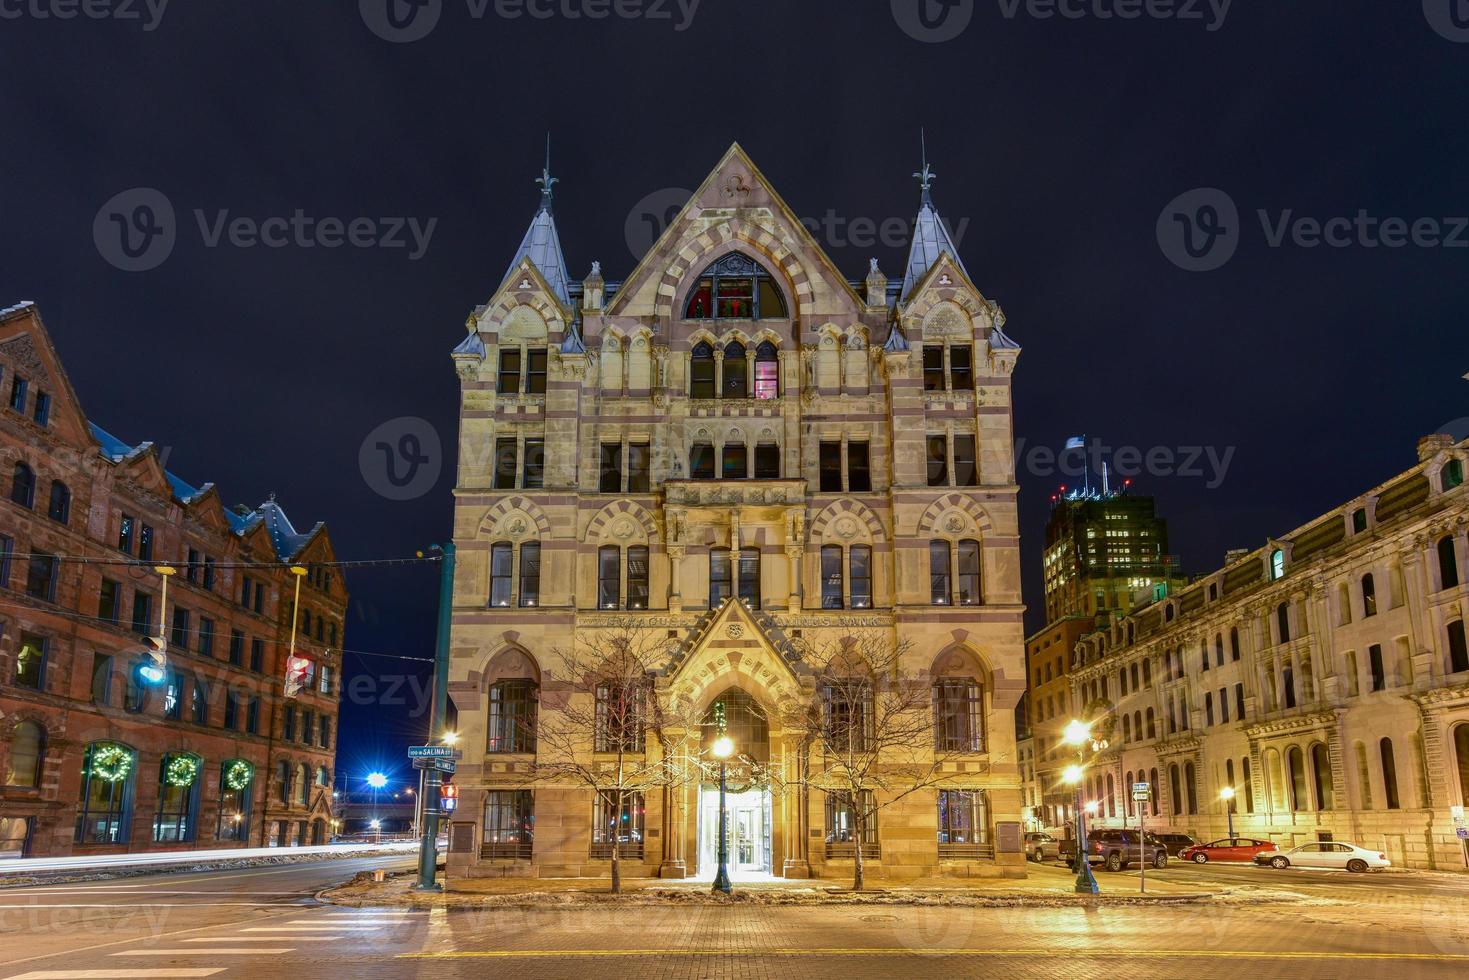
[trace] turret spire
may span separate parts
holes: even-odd
[[[922,169],[912,175],[920,181],[921,195],[921,204],[932,207],[931,186],[938,175],[931,170],[926,153],[926,132],[921,128],[920,133],[922,157]]]
[[[517,271],[522,261],[527,260],[533,265],[562,303],[567,306],[571,305],[568,283],[567,265],[561,247],[552,209],[553,186],[560,180],[550,174],[550,137],[548,132],[546,144],[546,155],[542,173],[535,181],[541,188],[541,202],[502,282],[508,281]]]
[[[542,175],[534,181],[542,187],[542,194],[541,209],[548,212],[552,211],[553,186],[560,180],[551,175],[550,168],[550,135],[548,131],[546,138],[545,162]]]
[[[912,175],[919,180],[921,192],[920,208],[915,222],[901,295],[902,301],[907,301],[912,290],[938,260],[940,255],[947,252],[953,261],[967,274],[954,241],[947,226],[938,214],[932,200],[931,188],[938,175],[931,169],[926,152],[926,132],[921,131],[922,169]]]

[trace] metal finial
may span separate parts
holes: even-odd
[[[931,192],[931,185],[938,175],[931,170],[926,156],[926,132],[922,127],[920,131],[922,155],[922,170],[913,174],[913,177],[919,180],[922,194],[922,203],[926,205],[932,205]]]
[[[550,170],[550,136],[548,131],[546,139],[546,156],[542,175],[534,181],[542,187],[542,208],[548,211],[552,209],[553,185],[560,180],[552,176]]]

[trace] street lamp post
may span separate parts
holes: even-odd
[[[728,895],[732,892],[732,887],[728,874],[728,848],[726,798],[726,769],[727,761],[734,751],[734,744],[732,739],[726,735],[720,735],[711,746],[711,752],[719,761],[719,805],[718,828],[718,870],[711,890]]]
[[[381,825],[378,808],[378,792],[386,785],[387,779],[382,772],[373,772],[368,775],[366,780],[373,793],[372,800],[372,818],[369,827],[377,832],[378,841],[380,842],[380,829]]]
[[[1234,838],[1232,816],[1233,818],[1235,790],[1232,786],[1226,786],[1220,790],[1220,797],[1225,804],[1228,822],[1228,837]]]
[[[1098,894],[1099,886],[1091,870],[1087,852],[1086,824],[1081,799],[1081,787],[1084,773],[1083,762],[1083,747],[1091,738],[1090,725],[1073,719],[1066,727],[1063,734],[1063,743],[1077,747],[1079,764],[1067,767],[1062,779],[1073,786],[1077,825],[1076,855],[1078,863],[1074,892],[1084,894]]]

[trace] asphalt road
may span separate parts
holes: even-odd
[[[646,978],[905,977],[929,974],[1050,978],[1092,976],[1102,971],[1136,977],[1238,978],[1242,970],[1273,977],[1462,977],[1469,968],[1469,933],[1457,927],[1451,894],[1469,895],[1469,880],[1430,875],[1360,876],[1297,872],[1291,885],[1324,893],[1303,905],[983,909],[897,906],[562,909],[431,912],[322,906],[310,897],[318,888],[370,866],[408,866],[402,859],[368,859],[0,892],[0,980],[90,980],[94,978],[417,977],[569,977],[611,970]],[[1253,874],[1254,868],[1170,868],[1163,875],[1223,880]],[[1102,877],[1104,889],[1135,885],[1135,872]],[[1367,917],[1351,896],[1360,896],[1375,908]],[[1407,890],[1390,902],[1384,885]]]

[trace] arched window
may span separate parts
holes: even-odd
[[[1400,805],[1394,749],[1391,739],[1385,737],[1380,740],[1379,745],[1386,805],[1387,809],[1399,809]]]
[[[216,834],[216,839],[223,841],[243,842],[249,839],[249,823],[254,767],[247,760],[231,759],[222,764],[220,772],[220,787]]]
[[[1376,615],[1377,611],[1377,604],[1374,575],[1368,573],[1362,577],[1361,582],[1363,605],[1363,614],[1364,618]]]
[[[1307,784],[1303,754],[1299,747],[1293,746],[1287,751],[1286,758],[1289,782],[1290,798],[1289,806],[1292,811],[1301,812],[1310,809],[1307,793]]]
[[[1134,773],[1131,771],[1127,771],[1123,784],[1125,805],[1127,816],[1133,815],[1134,809],[1130,791],[1134,781]]]
[[[38,789],[41,784],[45,747],[45,733],[43,728],[35,722],[21,722],[13,729],[10,739],[10,748],[5,785],[11,787]]]
[[[619,609],[621,602],[621,558],[620,549],[616,546],[603,546],[598,549],[598,597],[597,604],[599,609]]]
[[[1463,484],[1464,480],[1462,462],[1458,459],[1452,459],[1446,463],[1441,472],[1441,489],[1446,492]]]
[[[960,606],[973,606],[982,604],[981,554],[979,541],[963,540],[958,543],[958,601]]]
[[[715,479],[715,456],[714,447],[711,443],[696,442],[691,445],[690,452],[689,475],[691,479]]]
[[[278,762],[276,775],[277,781],[277,793],[279,802],[283,805],[288,805],[290,801],[290,770],[288,761],[282,760]]]
[[[868,608],[872,605],[872,570],[871,547],[867,545],[855,545],[850,547],[848,554],[849,566],[850,606],[855,609]]]
[[[1222,634],[1216,633],[1214,640],[1215,662],[1215,667],[1222,667],[1224,663],[1224,648]]]
[[[1152,684],[1151,658],[1145,658],[1142,662],[1142,673],[1143,683],[1145,687],[1151,688]]]
[[[950,544],[943,540],[932,540],[929,545],[930,559],[931,602],[935,605],[948,605],[951,600],[950,577]]]
[[[1156,768],[1149,769],[1149,779],[1152,792],[1150,794],[1151,801],[1150,808],[1152,816],[1157,816],[1159,812],[1158,796],[1159,780],[1158,772]]]
[[[713,347],[708,343],[702,341],[693,348],[691,358],[690,393],[692,398],[706,399],[715,398],[715,363]]]
[[[539,605],[539,595],[541,550],[539,542],[525,542],[520,547],[519,605],[523,607],[534,607]]]
[[[48,516],[53,520],[62,524],[68,523],[69,519],[72,496],[68,487],[60,481],[52,481],[48,509]]]
[[[769,729],[767,716],[763,708],[745,691],[735,688],[720,695],[704,714],[701,726],[701,746],[706,755],[716,739],[722,734],[728,735],[734,743],[739,756],[762,762],[769,759]]]
[[[824,545],[820,552],[820,569],[822,609],[843,609],[845,604],[844,597],[843,550],[840,546]]]
[[[319,787],[328,787],[330,784],[330,775],[328,770],[324,765],[317,767],[316,772],[315,785]]]
[[[158,800],[153,831],[153,842],[189,842],[196,838],[195,820],[197,812],[198,790],[203,770],[202,761],[197,755],[171,752],[160,759]]]
[[[1230,645],[1231,661],[1237,661],[1241,659],[1241,653],[1238,627],[1232,627],[1230,633]]]
[[[1107,816],[1110,818],[1116,816],[1115,797],[1115,782],[1113,774],[1109,772],[1106,776],[1106,804]]]
[[[1245,806],[1246,812],[1253,813],[1255,808],[1250,763],[1249,758],[1241,758],[1241,776],[1245,797]]]
[[[533,679],[526,678],[513,678],[498,681],[490,687],[488,702],[488,726],[487,753],[534,753],[536,749],[536,720],[538,700],[538,687]]]
[[[27,508],[31,508],[34,503],[34,498],[36,477],[33,470],[26,464],[18,461],[14,466],[11,493],[11,501]]]
[[[1283,602],[1276,607],[1276,613],[1278,636],[1278,642],[1283,643],[1287,642],[1291,639],[1290,628],[1289,603]]]
[[[1194,764],[1188,761],[1184,768],[1185,789],[1188,813],[1192,815],[1197,813],[1196,773]]]
[[[1316,810],[1328,810],[1334,808],[1334,795],[1328,749],[1324,744],[1318,742],[1313,745],[1311,751],[1311,759],[1316,797]]]
[[[704,270],[689,297],[684,318],[691,320],[724,319],[779,319],[787,316],[784,299],[773,278],[765,268],[745,254],[734,252],[719,259]]]
[[[1181,815],[1183,811],[1183,802],[1181,789],[1179,768],[1177,764],[1171,764],[1169,768],[1171,807],[1173,815]]]
[[[1282,549],[1277,548],[1271,551],[1270,560],[1270,578],[1273,580],[1278,580],[1283,578],[1285,573],[1285,555]]]
[[[746,348],[738,341],[731,341],[724,349],[722,388],[721,396],[727,398],[745,398],[749,396],[746,357]]]
[[[509,542],[497,542],[492,546],[490,564],[490,593],[489,604],[494,607],[510,607],[512,593],[514,554],[513,545]]]
[[[1146,729],[1148,738],[1156,738],[1155,712],[1153,708],[1149,707],[1146,711]]]
[[[1457,587],[1460,581],[1454,541],[1451,536],[1445,536],[1438,541],[1437,551],[1440,574],[1440,589],[1446,589]]]
[[[298,763],[294,774],[295,792],[294,799],[296,804],[305,805],[309,802],[310,780],[308,769],[305,763]]]
[[[709,569],[709,608],[715,608],[732,595],[733,577],[730,548],[714,548],[709,551]]]
[[[1124,742],[1132,742],[1132,725],[1130,716],[1124,714],[1123,719],[1123,738]]]
[[[80,797],[74,838],[77,843],[117,844],[127,842],[131,805],[137,758],[132,748],[113,742],[97,742],[89,745],[85,754]]]
[[[950,677],[937,680],[931,689],[935,715],[936,749],[945,752],[976,753],[985,751],[985,739],[983,701],[983,687],[976,679],[968,677]]]
[[[1454,745],[1457,767],[1461,804],[1469,804],[1469,723],[1464,723],[1457,726],[1454,731]]]
[[[1455,673],[1469,671],[1469,646],[1466,642],[1465,624],[1463,619],[1455,619],[1447,624],[1446,629],[1447,642],[1449,657],[1449,673]]]
[[[726,442],[722,448],[721,472],[722,478],[728,480],[745,479],[749,476],[748,461],[748,448],[744,442]]]
[[[756,349],[755,366],[754,392],[756,400],[767,400],[779,397],[779,360],[778,351],[769,340],[760,343]]]
[[[1133,717],[1133,723],[1134,737],[1138,740],[1142,740],[1144,736],[1143,713],[1139,710],[1134,712]]]

